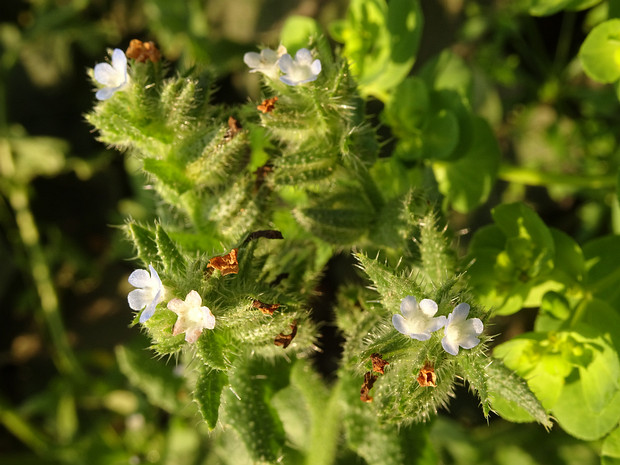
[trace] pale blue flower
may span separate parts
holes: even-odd
[[[288,53],[283,55],[278,61],[280,69],[285,75],[280,77],[281,81],[288,85],[295,86],[316,80],[322,68],[320,60],[316,58],[313,62],[311,53],[308,49],[302,48],[296,54],[294,60]]]
[[[115,92],[123,90],[128,86],[130,79],[127,70],[127,59],[123,51],[117,48],[112,52],[111,63],[100,63],[95,65],[94,70],[94,79],[105,86],[97,91],[96,96],[97,100],[108,100]]]
[[[469,313],[470,307],[467,303],[459,303],[454,309],[447,319],[444,330],[444,337],[441,342],[444,350],[452,355],[457,355],[459,351],[459,347],[466,349],[470,349],[481,343],[477,336],[481,334],[484,328],[482,321],[478,318],[466,319]]]
[[[157,304],[163,300],[164,296],[164,288],[160,279],[155,269],[149,263],[149,271],[142,269],[134,270],[130,275],[128,280],[131,285],[138,288],[128,293],[128,302],[131,309],[138,310],[145,309],[140,316],[139,323],[143,323],[149,319],[155,311]]]
[[[434,317],[438,310],[437,304],[432,299],[423,299],[418,303],[415,297],[411,296],[407,296],[401,302],[400,310],[402,315],[398,314],[393,315],[392,322],[396,330],[405,335],[417,340],[424,341],[430,339],[431,333],[439,329],[446,323],[446,316]]]
[[[252,52],[248,52],[244,54],[244,62],[251,68],[250,72],[260,72],[272,79],[275,80],[279,77],[280,71],[278,64],[280,59],[287,51],[283,45],[280,45],[276,51],[268,48],[263,49],[260,53]]]

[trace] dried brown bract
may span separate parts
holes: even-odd
[[[224,136],[224,141],[227,142],[231,140],[240,132],[242,128],[238,121],[233,117],[231,115],[228,120],[228,128]]]
[[[235,274],[239,272],[239,266],[237,256],[238,250],[239,249],[235,248],[230,251],[232,252],[222,256],[217,256],[210,259],[207,268],[212,268],[216,269],[220,271],[222,275]]]
[[[360,392],[360,400],[364,402],[368,403],[373,401],[373,397],[370,396],[369,393],[378,377],[370,372],[366,372],[364,375],[364,380]]]
[[[278,98],[278,96],[270,98],[264,99],[262,103],[261,104],[257,106],[257,109],[263,113],[269,113],[273,111],[275,107],[275,102],[277,102]]]
[[[253,300],[252,306],[261,310],[262,313],[269,315],[273,315],[274,311],[280,307],[280,304],[267,304],[262,302],[258,300]]]
[[[280,346],[284,349],[288,347],[297,333],[297,321],[293,321],[290,325],[291,330],[291,334],[287,334],[281,333],[275,338],[274,343],[276,346]]]
[[[130,44],[126,52],[126,57],[133,59],[138,62],[145,62],[149,60],[154,63],[159,62],[161,58],[161,54],[155,44],[151,41],[147,42],[143,42],[137,39],[130,40]]]
[[[423,368],[421,369],[417,378],[418,383],[423,387],[436,387],[436,375],[434,370],[434,366],[429,362],[426,362]]]
[[[370,356],[372,364],[372,368],[374,372],[384,374],[384,370],[385,366],[389,365],[389,362],[383,360],[382,355],[378,353],[374,353]]]

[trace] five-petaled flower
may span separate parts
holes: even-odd
[[[169,301],[166,307],[178,315],[178,318],[173,329],[173,336],[185,332],[185,340],[190,343],[196,342],[204,329],[213,329],[215,326],[215,318],[208,307],[202,305],[202,299],[197,291],[193,290],[189,292],[184,300],[176,298]]]
[[[466,319],[469,313],[470,307],[467,303],[460,303],[454,309],[447,319],[444,330],[444,336],[441,342],[444,350],[452,355],[457,355],[459,351],[459,346],[465,349],[470,349],[481,343],[477,336],[481,334],[484,328],[482,321],[478,318]]]
[[[95,65],[94,70],[94,79],[105,86],[96,92],[97,100],[108,100],[115,92],[123,90],[128,86],[130,79],[127,70],[127,59],[123,51],[117,48],[112,53],[111,60],[111,64],[107,63],[100,63]]]
[[[403,315],[397,314],[393,315],[392,322],[396,330],[405,335],[417,340],[422,341],[430,339],[431,333],[439,329],[446,323],[446,316],[434,317],[438,310],[438,306],[433,300],[427,299],[423,299],[418,303],[414,296],[407,296],[401,302],[400,310]]]
[[[263,49],[260,53],[250,52],[245,53],[243,59],[247,66],[251,68],[250,72],[260,72],[275,81],[279,75],[279,68],[278,63],[281,57],[286,54],[287,50],[283,45],[280,45],[276,51],[268,48]]]
[[[128,302],[131,309],[136,310],[140,310],[146,307],[140,316],[139,323],[143,323],[151,317],[155,311],[157,304],[163,300],[164,296],[164,289],[158,274],[151,264],[149,264],[149,271],[142,269],[134,270],[130,275],[128,279],[129,283],[138,289],[132,290],[128,295]]]
[[[303,48],[296,52],[294,60],[288,53],[281,56],[278,62],[280,69],[285,75],[280,77],[281,81],[288,85],[295,86],[316,80],[322,68],[321,63],[319,59],[312,60],[312,53],[307,49]]]

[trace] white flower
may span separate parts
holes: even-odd
[[[427,299],[421,300],[419,304],[414,296],[407,296],[401,302],[400,310],[403,315],[395,314],[392,318],[392,322],[396,330],[405,335],[418,340],[422,341],[430,339],[431,333],[439,329],[446,323],[446,316],[433,317],[438,310],[438,306],[433,300]]]
[[[308,49],[302,48],[295,54],[295,60],[288,54],[284,54],[279,61],[280,70],[286,75],[280,77],[281,81],[288,85],[294,86],[316,80],[322,68],[320,60],[316,58],[313,62],[311,53]]]
[[[146,307],[140,316],[140,323],[147,321],[153,314],[157,305],[163,299],[164,289],[161,281],[155,269],[149,264],[150,273],[142,269],[134,270],[130,275],[128,280],[131,285],[138,288],[128,293],[128,302],[131,309],[136,310],[140,310]]]
[[[279,70],[278,63],[280,59],[286,52],[286,48],[281,44],[276,51],[266,48],[259,53],[253,52],[248,52],[244,54],[244,62],[251,68],[250,72],[260,72],[272,79],[277,79],[279,75]]]
[[[470,349],[476,346],[480,341],[476,336],[480,335],[483,330],[483,322],[478,318],[467,319],[470,307],[467,303],[460,303],[454,309],[447,319],[444,330],[445,335],[441,342],[444,350],[452,355],[457,355],[459,351],[459,346],[465,349]]]
[[[115,92],[124,90],[129,83],[129,76],[127,70],[127,59],[123,51],[117,48],[112,53],[111,65],[108,63],[100,63],[95,65],[94,70],[94,79],[105,86],[97,91],[96,96],[97,100],[105,100],[110,98]]]
[[[168,302],[167,307],[179,316],[173,329],[173,335],[177,335],[185,332],[185,340],[190,343],[195,343],[201,334],[203,329],[213,329],[215,326],[215,318],[208,307],[201,306],[202,302],[201,296],[195,290],[191,290],[187,295],[184,301],[177,298]]]

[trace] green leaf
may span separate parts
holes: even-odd
[[[585,398],[581,380],[576,375],[568,380],[560,397],[551,411],[562,428],[570,434],[580,439],[589,441],[599,439],[616,427],[620,418],[620,391],[618,391],[602,411],[594,412],[588,407],[588,402]]]
[[[504,365],[500,360],[494,360],[486,368],[488,376],[487,384],[490,396],[492,406],[501,416],[505,410],[508,419],[515,418],[515,421],[527,421],[528,416],[548,429],[552,426],[551,420],[540,402],[528,387],[527,383]],[[504,410],[504,404],[508,407]]]
[[[601,450],[601,455],[603,459],[603,463],[607,463],[604,460],[607,458],[620,459],[620,427],[617,427],[606,437],[603,443]]]
[[[226,374],[219,370],[212,370],[202,365],[195,387],[194,396],[201,413],[210,430],[214,429],[217,423],[222,391],[228,381]]]
[[[203,333],[196,342],[196,346],[197,354],[205,364],[214,369],[219,370],[228,370],[231,361],[227,362],[222,349],[223,342],[217,331],[203,331]]]
[[[423,145],[423,150],[422,155],[425,159],[438,160],[450,159],[458,143],[459,139],[459,123],[457,117],[450,110],[442,109],[437,113],[429,117],[424,128]]]
[[[316,20],[310,17],[294,15],[288,17],[281,30],[280,35],[280,41],[287,49],[288,53],[294,56],[295,52],[302,48],[308,48],[311,37],[320,35],[321,31],[320,27]]]
[[[620,261],[620,236],[607,236],[590,241],[584,245],[583,250],[586,261],[587,274],[585,282],[586,288],[595,296],[605,301],[613,307],[618,307],[620,304],[620,267],[617,266]]]
[[[392,128],[393,133],[399,137],[407,137],[413,132],[418,132],[426,117],[429,106],[429,91],[424,81],[418,77],[410,76],[401,82],[395,89],[386,103],[385,109],[382,115],[385,120]]]
[[[585,72],[594,80],[604,83],[612,83],[620,78],[620,19],[613,19],[604,22],[595,27],[588,35],[583,43],[579,52],[580,59]]]
[[[406,77],[414,63],[422,31],[422,15],[418,0],[393,0],[386,4],[385,0],[353,0],[349,6],[346,20],[335,25],[332,29],[332,36],[345,43],[343,53],[349,60],[353,74],[357,77],[360,90],[364,95],[373,95],[386,102],[388,93]]]
[[[153,176],[165,186],[178,194],[180,194],[193,188],[193,184],[186,176],[183,169],[181,169],[178,165],[167,160],[164,160],[152,158],[145,158],[143,161],[143,169]]]
[[[149,229],[139,225],[132,221],[131,221],[126,224],[125,229],[126,234],[133,243],[139,257],[145,265],[152,264],[157,268],[159,264],[161,264],[159,253],[157,246],[156,237],[155,233]]]
[[[183,379],[175,375],[172,368],[165,365],[154,359],[142,349],[133,349],[126,346],[117,346],[115,351],[120,370],[130,381],[136,387],[146,394],[149,402],[170,412],[177,412],[182,407],[178,394],[184,383]]]
[[[468,151],[458,160],[451,162],[441,162],[437,161],[433,163],[433,171],[438,182],[440,191],[452,205],[455,210],[463,213],[467,213],[486,201],[495,182],[500,159],[500,153],[498,144],[490,127],[482,118],[474,117],[473,122],[473,129],[472,142]]]
[[[271,396],[288,384],[290,366],[279,360],[277,365],[258,359],[249,359],[247,356],[239,359],[236,367],[229,372],[229,381],[232,388],[224,391],[225,407],[224,411],[226,421],[231,424],[238,434],[240,439],[245,445],[253,460],[260,461],[275,462],[279,456],[285,441],[284,430],[280,420],[270,402]]]
[[[163,265],[166,272],[179,274],[185,270],[185,261],[175,245],[166,233],[161,224],[157,223],[155,234],[157,247]]]

